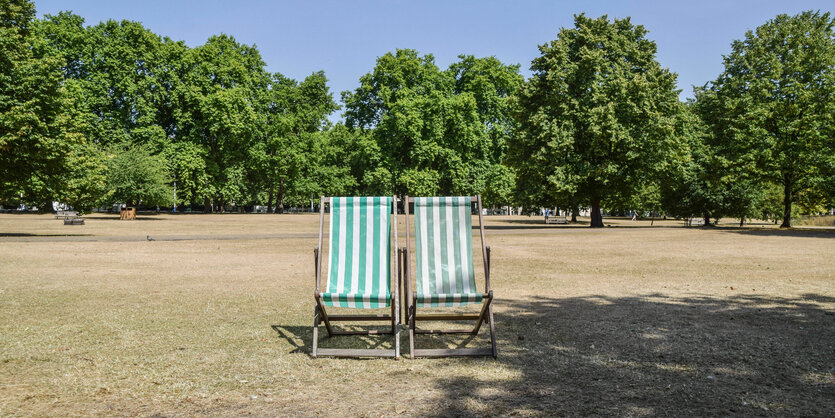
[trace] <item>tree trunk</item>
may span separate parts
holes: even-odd
[[[791,228],[791,219],[792,197],[792,185],[790,181],[784,179],[784,209],[783,220],[780,228]]]
[[[212,213],[213,207],[212,201],[208,198],[205,198],[204,201],[204,213]]]
[[[740,225],[739,225],[741,229],[744,225],[744,217],[741,217],[740,220]]]
[[[579,211],[579,207],[580,206],[576,205],[572,208],[572,212],[571,221],[572,223],[576,223],[577,222],[577,218]]]
[[[711,225],[709,213],[705,213],[703,214],[704,226],[709,226]]]
[[[600,203],[601,203],[600,199],[593,199],[591,202],[591,220],[590,227],[595,228],[604,226],[602,220],[602,215],[600,207]]]
[[[274,213],[274,210],[272,209],[273,203],[274,193],[271,187],[268,196],[267,209],[267,213]]]
[[[285,197],[284,182],[283,178],[280,182],[278,191],[277,192],[277,212],[279,213],[283,213],[284,211],[284,206],[283,201]]]

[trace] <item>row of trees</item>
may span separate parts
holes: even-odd
[[[835,45],[834,22],[829,13],[805,12],[796,16],[780,15],[732,44],[732,53],[724,58],[725,71],[713,82],[695,89],[695,99],[684,103],[677,101],[676,76],[655,61],[656,45],[646,38],[647,30],[627,19],[610,21],[605,17],[595,19],[577,15],[574,28],[561,30],[558,39],[540,47],[541,55],[532,62],[533,76],[517,96],[516,116],[520,126],[510,148],[509,163],[516,168],[520,196],[524,202],[536,204],[557,202],[566,208],[588,203],[592,208],[592,226],[602,226],[599,207],[637,208],[686,217],[703,216],[706,224],[722,216],[780,218],[787,228],[799,202],[803,211],[816,212],[835,206]]]
[[[68,12],[36,20],[32,3],[21,0],[0,0],[0,197],[5,202],[23,200],[41,205],[57,199],[83,210],[110,201],[165,205],[177,203],[203,205],[207,211],[225,205],[300,205],[319,195],[420,195],[483,194],[488,205],[592,207],[592,226],[602,226],[601,208],[663,211],[675,216],[782,218],[788,227],[793,213],[835,206],[835,76],[835,23],[828,13],[807,12],[796,16],[780,15],[735,43],[717,80],[695,90],[695,99],[680,103],[675,75],[656,61],[656,47],[644,28],[626,19],[575,17],[575,27],[561,29],[557,39],[540,47],[541,55],[532,62],[533,77],[525,81],[516,65],[465,55],[445,69],[437,67],[432,56],[405,49],[383,55],[353,91],[342,92],[345,123],[331,124],[327,117],[338,109],[321,71],[299,82],[266,70],[258,50],[221,34],[194,48],[154,34],[138,23],[109,21],[85,28],[83,19]]]

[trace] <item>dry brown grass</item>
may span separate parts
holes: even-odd
[[[607,221],[616,227],[593,230],[572,226],[542,225],[532,217],[488,217],[488,242],[493,248],[499,359],[377,360],[311,359],[312,255],[318,218],[310,215],[179,215],[141,216],[139,221],[121,222],[110,216],[89,216],[85,226],[66,226],[48,216],[0,215],[0,415],[396,415],[568,414],[599,415],[756,415],[770,412],[792,415],[835,415],[835,231],[823,229],[779,231],[765,224],[738,228],[682,228],[680,222]],[[323,345],[390,346],[391,338],[323,338]],[[424,345],[461,345],[462,339],[419,340]],[[485,331],[468,345],[484,345]]]
[[[816,226],[831,227],[835,226],[835,216],[829,215],[824,215],[822,216],[803,216],[795,222],[799,226]]]

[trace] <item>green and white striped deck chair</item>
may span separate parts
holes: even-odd
[[[322,197],[320,207],[319,246],[314,249],[316,279],[313,348],[312,357],[323,356],[350,357],[390,357],[399,358],[399,314],[397,280],[393,281],[392,268],[399,272],[398,259],[392,267],[392,233],[397,236],[397,223],[392,231],[392,218],[397,200],[393,197]],[[394,334],[394,349],[354,349],[318,348],[318,329],[320,321],[324,322],[329,336],[344,335]],[[368,330],[364,331],[339,331],[334,329],[332,323],[342,321],[385,321],[391,323],[391,331]],[[321,288],[322,253],[321,248],[323,239],[324,221],[324,206],[330,204],[328,243],[329,250],[326,285]],[[391,307],[391,314],[347,315],[328,315],[326,307],[373,309]]]
[[[407,237],[407,248],[400,252],[405,271],[406,285],[407,314],[410,333],[410,351],[412,357],[477,356],[497,356],[494,325],[491,304],[493,297],[490,287],[490,247],[485,245],[483,219],[481,213],[481,197],[406,197]],[[491,348],[464,349],[414,349],[415,334],[445,334],[456,333],[477,334],[484,320],[490,326]],[[485,281],[484,292],[479,291],[475,278],[472,244],[472,203],[477,205]],[[476,320],[475,328],[462,330],[439,330],[417,329],[416,322],[421,320],[436,321]],[[479,314],[416,314],[417,308],[432,308],[455,307],[479,303],[483,305]],[[409,222],[409,203],[413,203],[416,255],[415,281],[413,286],[408,264],[411,256],[411,242]]]

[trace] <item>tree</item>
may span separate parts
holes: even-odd
[[[732,51],[724,60],[725,70],[710,87],[717,95],[717,112],[722,115],[725,133],[730,142],[727,148],[729,157],[740,165],[754,166],[762,183],[773,182],[783,187],[783,214],[782,227],[791,227],[792,205],[799,200],[799,192],[805,188],[820,190],[835,157],[835,135],[833,131],[835,112],[835,23],[830,14],[810,11],[793,16],[780,15],[753,31],[748,31],[743,39],[733,42]]]
[[[520,125],[520,132],[511,144],[509,160],[517,170],[518,187],[530,196],[573,198],[591,203],[592,227],[602,227],[601,203],[614,196],[628,196],[669,169],[679,166],[686,158],[686,149],[675,132],[675,118],[679,108],[675,74],[661,67],[655,59],[656,45],[646,37],[647,31],[643,26],[633,25],[628,18],[611,21],[605,16],[593,20],[582,14],[575,17],[575,28],[561,29],[557,39],[540,47],[541,56],[534,59],[531,68],[533,75],[518,95],[517,121]]]
[[[201,191],[206,211],[212,211],[215,203],[222,206],[229,202],[241,203],[249,193],[246,182],[249,149],[259,135],[262,128],[263,105],[262,92],[267,89],[269,77],[264,69],[265,65],[256,47],[241,45],[228,35],[211,36],[205,44],[186,51],[182,57],[181,68],[182,74],[172,92],[173,117],[177,128],[177,141],[187,141],[199,147],[198,154],[204,156],[207,182]]]
[[[452,63],[447,71],[454,80],[453,89],[456,94],[472,94],[476,102],[477,111],[485,132],[491,139],[489,165],[484,176],[484,186],[480,188],[486,205],[509,205],[513,199],[515,174],[505,163],[509,141],[516,129],[516,123],[511,113],[512,107],[512,96],[524,85],[524,79],[519,72],[520,65],[506,65],[494,57],[477,58],[471,55],[459,55],[459,61]]]
[[[687,218],[701,216],[706,226],[711,224],[711,219],[718,219],[727,216],[738,217],[742,220],[759,215],[756,208],[763,197],[764,190],[758,179],[750,174],[754,168],[729,158],[730,154],[727,148],[729,141],[723,128],[721,111],[716,105],[716,95],[710,90],[702,88],[695,89],[696,100],[682,105],[677,126],[677,131],[689,150],[689,157],[682,166],[682,170],[675,172],[664,181],[661,188],[662,206],[668,213],[674,216]]]
[[[62,60],[37,31],[33,30],[35,9],[29,0],[0,1],[0,198],[23,195],[25,201],[37,204],[41,210],[48,210],[53,200],[71,203],[81,210],[89,209],[97,200],[102,185],[103,161],[95,148],[89,145],[86,137],[84,121],[79,113],[80,105],[76,86],[63,81],[61,67]]]
[[[506,91],[512,90],[519,70],[515,67],[503,65],[493,58],[483,59],[462,56],[462,62],[455,64],[447,71],[442,71],[436,66],[432,55],[420,56],[415,50],[398,50],[379,57],[373,71],[361,77],[361,86],[352,92],[343,92],[343,100],[346,105],[346,127],[361,131],[360,138],[369,137],[376,143],[376,148],[365,146],[366,150],[380,151],[373,158],[378,163],[367,167],[362,179],[364,189],[377,194],[403,194],[422,195],[482,193],[486,187],[487,177],[501,160],[503,151],[494,147],[506,138],[505,110],[496,106],[505,106]]]
[[[173,204],[174,200],[170,173],[167,160],[159,155],[153,155],[149,146],[126,143],[114,145],[110,149],[110,158],[108,162],[109,171],[108,176],[108,186],[112,192],[112,199],[135,206],[141,204],[167,206]]]
[[[504,165],[500,164],[493,164],[485,176],[485,187],[483,191],[483,201],[485,206],[498,206],[511,205],[514,198],[514,191],[515,181],[514,174],[511,169]]]
[[[168,54],[172,44],[177,48],[185,48],[182,44],[163,39],[137,22],[109,20],[87,28],[83,27],[84,19],[67,11],[54,16],[48,15],[36,25],[37,31],[43,35],[61,58],[65,78],[77,81],[81,88],[86,108],[90,113],[88,117],[88,135],[92,141],[104,147],[121,142],[149,143],[159,150],[167,141],[166,134],[170,134],[171,110],[170,90],[173,86],[170,79],[178,73],[171,70],[170,60],[177,61],[179,57]]]
[[[268,192],[268,207],[272,207],[274,197],[279,212],[283,212],[285,200],[289,197],[292,202],[297,203],[307,201],[319,188],[319,184],[325,180],[316,174],[322,157],[322,136],[314,135],[329,124],[327,117],[338,108],[327,86],[327,80],[323,72],[316,72],[300,83],[279,74],[273,75],[270,88],[265,91],[266,96],[265,128],[249,151],[251,158],[257,168],[254,174],[263,189]]]

